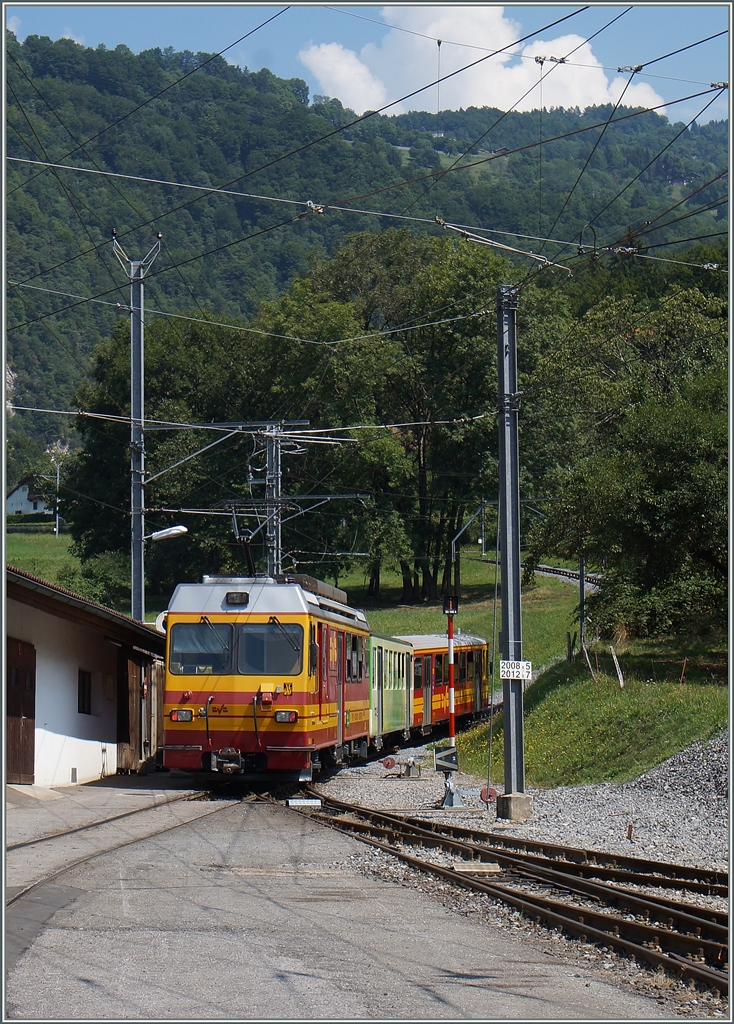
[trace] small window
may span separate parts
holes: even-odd
[[[91,672],[80,669],[78,673],[78,713],[81,714],[91,715],[91,689],[92,677]]]
[[[423,659],[417,656],[414,661],[414,690],[422,690],[423,686],[423,677],[422,673],[423,665]]]

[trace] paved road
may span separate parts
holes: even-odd
[[[359,844],[279,806],[237,803],[212,816],[126,847],[73,870],[8,911],[9,928],[35,927],[38,936],[8,971],[6,1019],[334,1020],[595,1019],[664,1019],[658,1004],[599,981],[507,937],[503,932],[454,914],[420,892],[363,876],[348,864]]]

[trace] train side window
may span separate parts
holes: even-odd
[[[352,663],[350,653],[351,655],[351,643],[352,639],[351,635],[347,633],[344,638],[345,639],[346,661],[346,679],[347,683],[352,683]]]
[[[423,659],[417,656],[414,660],[414,689],[417,691],[423,689]]]
[[[358,671],[359,666],[358,649],[358,637],[355,635],[351,635],[351,651],[349,660],[350,662],[352,682],[357,683],[361,682],[361,671]]]
[[[465,682],[467,678],[467,651],[461,651],[459,658],[460,671],[459,678],[460,682]]]

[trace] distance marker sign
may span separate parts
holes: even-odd
[[[519,661],[500,661],[500,679],[511,679],[532,680],[532,662],[521,660]]]

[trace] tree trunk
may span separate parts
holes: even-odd
[[[378,561],[373,564],[371,571],[366,597],[371,600],[378,601],[380,592],[380,562]]]
[[[401,603],[406,604],[414,603],[414,591],[412,571],[410,565],[405,561],[401,559],[401,570],[403,585],[401,597]]]

